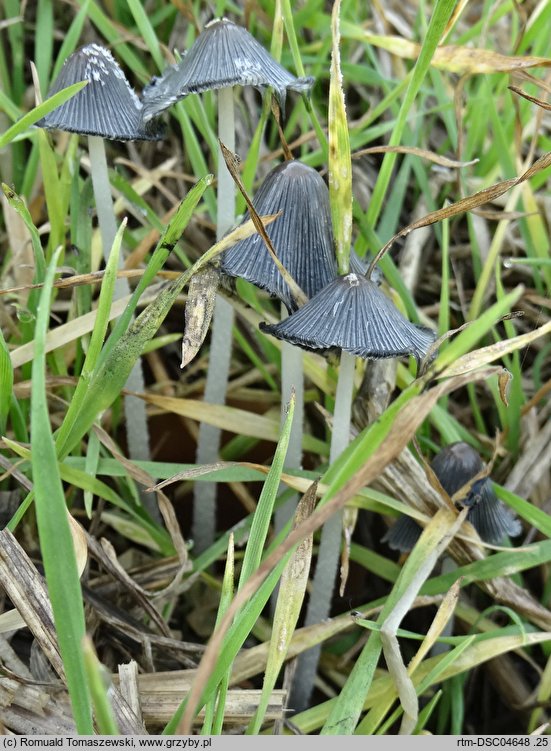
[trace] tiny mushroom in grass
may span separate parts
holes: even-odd
[[[518,536],[521,532],[521,524],[510,509],[501,501],[496,496],[489,477],[483,477],[474,482],[466,496],[457,502],[469,508],[467,519],[475,528],[483,541],[492,544],[501,544],[505,538]],[[450,497],[459,491],[483,470],[484,465],[480,456],[471,446],[464,442],[457,442],[444,448],[434,457],[431,466],[441,485]],[[409,552],[418,540],[422,530],[419,524],[409,516],[402,516],[389,530],[383,538],[391,548],[403,552]]]
[[[419,363],[427,354],[436,337],[433,330],[408,322],[391,301],[378,287],[376,283],[353,272],[335,279],[299,310],[280,323],[269,325],[261,323],[260,330],[309,350],[325,350],[335,347],[366,359],[377,359],[413,355]]]
[[[37,122],[38,126],[49,130],[56,129],[87,136],[93,188],[104,256],[107,261],[117,230],[117,224],[114,212],[105,150],[104,139],[121,141],[140,140],[161,140],[165,129],[157,118],[144,122],[142,103],[130,85],[123,71],[108,50],[96,44],[88,44],[75,51],[65,62],[49,92],[49,96],[70,85],[82,81],[88,81],[87,85],[73,97]],[[144,401],[129,395],[124,400],[129,452],[132,459],[150,459],[147,423]],[[143,392],[145,388],[141,362],[137,361],[126,384],[129,391]],[[115,297],[119,298],[131,293],[127,279],[118,278],[115,289]],[[144,501],[150,513],[156,518],[160,518],[156,504],[145,496]]]
[[[116,222],[112,208],[111,193],[103,139],[124,141],[135,140],[160,140],[163,136],[163,128],[157,119],[144,123],[142,103],[128,82],[124,73],[109,51],[96,44],[89,44],[78,49],[66,60],[48,95],[52,95],[72,84],[82,81],[89,82],[80,92],[37,122],[37,126],[51,130],[55,129],[88,136],[91,173],[105,258],[108,255],[116,232]]]
[[[190,93],[197,93],[236,86],[252,86],[260,89],[272,87],[283,110],[288,89],[300,92],[307,92],[313,84],[314,79],[310,77],[297,78],[279,64],[246,29],[225,18],[212,20],[206,27],[180,62],[168,68],[160,77],[155,78],[144,91],[145,119],[155,116]]]
[[[51,96],[76,82],[85,81],[89,82],[80,92],[37,122],[38,126],[50,129],[57,129],[79,134],[114,140],[158,140],[164,136],[158,120],[149,120],[146,124],[143,119],[143,104],[131,87],[124,73],[110,52],[105,48],[96,44],[88,44],[75,51],[65,62],[47,96]]]
[[[235,139],[233,86],[251,86],[261,89],[272,86],[283,110],[287,89],[306,93],[313,84],[313,78],[296,78],[272,58],[247,30],[224,18],[215,20],[208,24],[179,63],[168,68],[161,76],[154,79],[144,91],[144,118],[146,122],[188,95],[213,90],[218,91],[218,139],[231,152],[235,152]],[[234,313],[232,306],[220,296],[216,300],[212,330],[210,358],[205,390],[205,401],[214,404],[224,404],[228,383]],[[215,534],[216,488],[215,483],[197,483],[194,489],[194,516],[192,534],[196,549],[200,552],[212,544]],[[235,222],[235,186],[219,150],[218,165],[217,239],[221,238]],[[201,422],[196,460],[201,465],[217,461],[220,443],[220,430]]]

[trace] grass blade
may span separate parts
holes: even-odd
[[[455,0],[439,0],[436,4],[418,57],[415,64],[393,131],[389,140],[389,146],[399,145],[402,139],[408,115],[431,63],[432,58],[440,41],[456,4]],[[366,216],[368,224],[375,228],[389,184],[396,157],[395,153],[387,153],[383,160],[371,198]]]
[[[57,466],[57,458],[49,418],[46,393],[44,341],[48,327],[51,294],[55,271],[60,251],[54,253],[46,274],[45,283],[41,293],[36,326],[35,356],[32,369],[31,422],[31,447],[37,521],[46,579],[49,593],[74,716],[78,732],[82,734],[92,734],[93,730],[88,689],[81,646],[85,631],[84,614],[79,576],[61,480]]]
[[[62,104],[80,91],[88,83],[84,81],[72,85],[60,91],[30,111],[0,136],[0,149],[5,147],[18,136],[25,132],[28,128],[50,112]]]

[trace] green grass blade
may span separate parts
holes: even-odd
[[[65,212],[62,203],[62,193],[55,154],[44,130],[39,130],[37,134],[38,138],[40,158],[47,211],[51,228],[48,246],[50,253],[60,245],[64,245],[65,231]]]
[[[106,333],[109,320],[109,315],[114,292],[117,275],[119,254],[123,235],[127,222],[123,222],[117,232],[110,253],[105,271],[98,304],[97,315],[88,350],[77,386],[61,427],[56,436],[56,443],[58,455],[62,458],[68,453],[65,442],[67,436],[79,415],[83,401],[86,397],[90,377],[97,363]]]
[[[1,330],[0,331],[0,435],[5,435],[7,420],[10,410],[12,397],[13,381],[13,369],[7,346]]]
[[[248,727],[246,733],[251,735],[259,734],[271,695],[286,656],[299,616],[307,586],[313,546],[313,535],[309,535],[298,547],[290,559],[282,574],[273,621],[272,631],[261,696],[257,710]],[[298,526],[312,512],[316,499],[316,483],[299,501],[294,521],[294,527]]]
[[[17,137],[24,133],[33,124],[76,94],[88,83],[84,81],[72,85],[60,91],[30,111],[0,136],[0,149],[6,146]]]
[[[147,46],[150,53],[160,72],[165,68],[165,62],[161,52],[159,42],[144,6],[142,2],[138,2],[138,0],[126,0],[141,35]]]
[[[474,345],[496,325],[500,318],[510,312],[512,308],[522,297],[524,290],[523,286],[518,286],[481,314],[477,320],[457,335],[439,355],[435,365],[438,370],[442,370],[463,355],[471,350]]]
[[[162,267],[178,242],[196,207],[207,188],[212,184],[213,176],[209,174],[201,179],[197,183],[188,193],[182,202],[159,240],[151,258],[124,312],[119,318],[105,346],[98,361],[98,365],[105,362],[122,335],[127,331],[141,295]]]
[[[101,735],[119,735],[119,729],[116,722],[108,696],[106,680],[109,681],[110,677],[106,670],[97,658],[92,641],[89,637],[85,636],[83,640],[82,647],[87,678],[94,709],[95,718],[98,730]]]
[[[332,18],[332,36],[333,40],[329,98],[329,166],[329,188],[332,224],[334,233],[337,263],[340,274],[348,274],[352,228],[352,169],[350,149],[350,141],[347,122],[340,59],[340,31],[339,26],[340,0],[336,0],[333,7]]]
[[[218,735],[222,733],[222,729],[224,717],[225,701],[231,671],[229,669],[222,679],[217,691],[208,703],[205,709],[205,720],[203,725],[202,734],[209,735]],[[218,627],[230,604],[234,593],[235,567],[235,558],[234,535],[230,532],[226,561],[219,606],[215,626]]]
[[[39,0],[37,8],[35,46],[34,60],[43,94],[46,90],[49,69],[51,64],[53,50],[54,30],[53,4],[52,0]]]
[[[254,516],[249,539],[244,556],[238,587],[240,589],[260,564],[276,497],[280,483],[291,430],[295,404],[295,396],[293,392],[289,403],[285,419],[272,464],[263,487]]]
[[[89,437],[86,454],[85,473],[92,477],[96,476],[100,450],[100,442],[97,434],[93,431],[91,431]],[[93,498],[93,494],[91,490],[88,489],[84,491],[84,507],[88,518],[92,519]]]
[[[216,665],[210,676],[198,705],[197,712],[208,701],[213,692],[233,662],[237,654],[250,633],[259,616],[269,600],[287,562],[290,554],[287,554],[273,570],[240,613],[228,631]],[[170,735],[175,733],[186,707],[186,700],[184,700],[164,730],[162,735]]]
[[[431,61],[456,4],[455,0],[437,0],[421,49],[419,56],[416,62],[393,130],[389,140],[389,145],[400,145],[406,124],[408,115],[430,66]],[[388,153],[384,156],[366,215],[368,224],[375,228],[390,181],[392,172],[396,159],[396,154]]]
[[[31,421],[31,444],[36,513],[41,549],[48,588],[76,726],[79,734],[93,734],[90,706],[90,700],[86,678],[81,643],[85,633],[85,623],[81,589],[63,489],[57,465],[57,459],[50,425],[46,392],[45,371],[46,364],[44,342],[48,327],[51,293],[59,251],[56,251],[48,268],[40,300],[36,325],[35,352],[32,370]]]

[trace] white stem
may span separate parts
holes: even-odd
[[[295,392],[295,407],[285,464],[290,468],[300,468],[302,464],[302,442],[303,436],[304,402],[303,353],[301,349],[283,340],[281,351],[282,362],[281,367],[281,420],[285,419],[287,407],[293,388]],[[294,495],[285,505],[278,508],[275,513],[275,534],[279,532],[291,518],[294,512],[298,495]],[[285,306],[281,305],[281,320],[288,316]],[[286,486],[282,485],[280,490],[284,490]]]
[[[224,404],[226,395],[231,357],[232,331],[234,316],[233,307],[221,297],[217,296],[211,332],[211,346],[204,398],[206,402],[213,404]],[[200,553],[212,544],[215,538],[216,516],[216,495],[217,485],[213,483],[197,482],[194,489],[194,504],[192,534],[195,552]],[[218,159],[217,222],[217,239],[221,238],[235,222],[235,186],[219,148]],[[218,138],[230,151],[235,152],[235,137],[233,91],[230,87],[218,91]],[[199,433],[196,461],[198,465],[209,464],[218,461],[221,435],[221,430],[201,422]]]
[[[107,262],[117,229],[117,225],[112,201],[104,141],[100,136],[88,136],[88,143],[89,155],[91,166],[91,175],[95,200],[104,258]]]
[[[354,378],[356,357],[349,353],[342,351],[341,355],[336,393],[330,453],[330,465],[338,458],[348,446],[350,438],[351,413],[354,384]]]
[[[329,617],[339,563],[342,531],[342,510],[332,516],[326,523],[322,530],[314,578],[305,619],[306,627],[321,622]],[[333,463],[349,444],[352,399],[354,383],[355,356],[343,351],[341,356],[333,419],[333,427],[330,451],[330,463]],[[292,704],[293,709],[300,711],[308,706],[314,683],[322,645],[317,645],[307,651],[299,658],[296,683],[293,691]]]
[[[219,239],[231,228],[235,221],[235,184],[226,166],[220,148],[218,154],[218,164],[217,213],[217,239]],[[231,86],[218,91],[218,138],[231,152],[235,152],[235,129],[233,91]]]
[[[104,142],[102,138],[89,135],[88,140],[91,174],[104,258],[107,262],[117,230],[117,224],[114,212]],[[150,460],[149,436],[145,403],[139,398],[128,395],[124,397],[124,408],[129,458],[136,460]],[[145,392],[145,384],[141,359],[134,364],[125,386],[128,390],[140,393]],[[142,494],[142,502],[151,516],[157,520],[161,520],[157,505],[151,494]],[[127,278],[117,278],[114,294],[115,301],[131,293]],[[119,268],[123,267],[122,253],[119,258]]]
[[[288,468],[302,468],[302,449],[304,409],[303,350],[287,342],[283,341],[281,351],[281,423],[286,418],[286,408],[291,396],[292,390],[295,390],[295,407],[285,463]],[[274,531],[276,535],[282,530],[294,514],[298,499],[298,494],[293,494],[284,505],[277,508],[274,515]],[[276,587],[271,598],[272,611],[274,613],[280,588]],[[281,320],[287,318],[287,310],[282,303],[281,308]],[[280,494],[286,490],[286,485],[281,482],[279,490]]]

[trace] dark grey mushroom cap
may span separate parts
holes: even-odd
[[[401,552],[407,552],[411,551],[421,535],[422,528],[412,517],[403,514],[387,531],[383,537],[381,542],[386,542],[391,549]]]
[[[40,128],[57,129],[84,135],[98,136],[112,140],[158,140],[163,137],[163,130],[159,123],[154,121],[144,126],[142,119],[143,110],[141,101],[129,84],[121,68],[108,50],[96,44],[90,44],[76,50],[65,62],[57,78],[49,91],[48,97],[75,83],[87,80],[88,84],[77,94],[36,123]]]
[[[522,530],[521,523],[515,516],[512,510],[496,497],[491,482],[487,478],[480,495],[480,501],[470,509],[467,518],[477,530],[481,538],[491,544],[501,544],[505,538],[518,536]]]
[[[284,213],[266,229],[279,260],[310,299],[337,276],[337,268],[334,253],[328,189],[320,175],[312,168],[294,159],[277,166],[266,176],[255,197],[254,206],[259,215]],[[282,277],[260,236],[255,234],[225,252],[222,259],[222,271],[230,276],[243,278],[261,288],[265,289],[282,301],[290,312],[298,308],[288,286]]]
[[[170,67],[159,77],[155,78],[143,91],[144,107],[144,116],[147,120],[163,111],[190,93],[196,93],[234,86],[273,87],[283,110],[287,90],[291,89],[300,92],[306,92],[312,87],[314,78],[297,78],[279,64],[246,29],[224,18],[209,23],[180,62]]]
[[[433,330],[410,323],[406,320],[387,296],[371,281],[362,276],[351,273],[345,276],[338,277],[323,289],[299,310],[280,323],[272,325],[260,324],[261,330],[296,345],[313,350],[337,347],[363,358],[376,359],[413,355],[418,361],[422,360],[436,337]]]
[[[475,482],[466,498],[461,501],[462,505],[470,507],[466,518],[475,528],[483,541],[492,544],[499,544],[508,536],[513,537],[519,535],[522,529],[520,522],[506,505],[496,497],[490,478],[486,477]],[[431,462],[431,466],[445,491],[452,496],[477,475],[484,467],[483,461],[477,451],[465,442],[457,442],[447,446],[437,453]],[[411,550],[422,531],[420,526],[411,517],[403,516],[388,530],[383,539],[391,548],[405,552]]]
[[[465,442],[457,442],[447,446],[435,455],[431,463],[431,467],[437,476],[442,486],[447,493],[451,497],[480,472],[484,466],[481,458],[477,451]],[[468,496],[461,500],[461,505],[472,506],[479,501],[486,482],[488,478],[482,478],[473,485]]]
[[[490,544],[497,545],[501,544],[505,538],[518,536],[522,530],[521,524],[510,509],[496,497],[490,481],[486,480],[485,490],[481,495],[480,501],[469,509],[467,519],[474,527],[483,541]],[[409,552],[414,546],[422,533],[422,528],[414,519],[404,514],[390,527],[382,539],[391,549],[403,552]]]
[[[496,497],[490,478],[485,477],[478,480],[473,484],[467,497],[461,500],[461,505],[470,507],[467,519],[476,529],[482,540],[491,544],[500,544],[506,536],[517,536],[521,531],[521,524],[510,509]],[[431,463],[431,467],[437,476],[444,489],[451,497],[477,475],[484,467],[483,461],[477,451],[466,442],[457,442],[449,445],[436,454]]]

